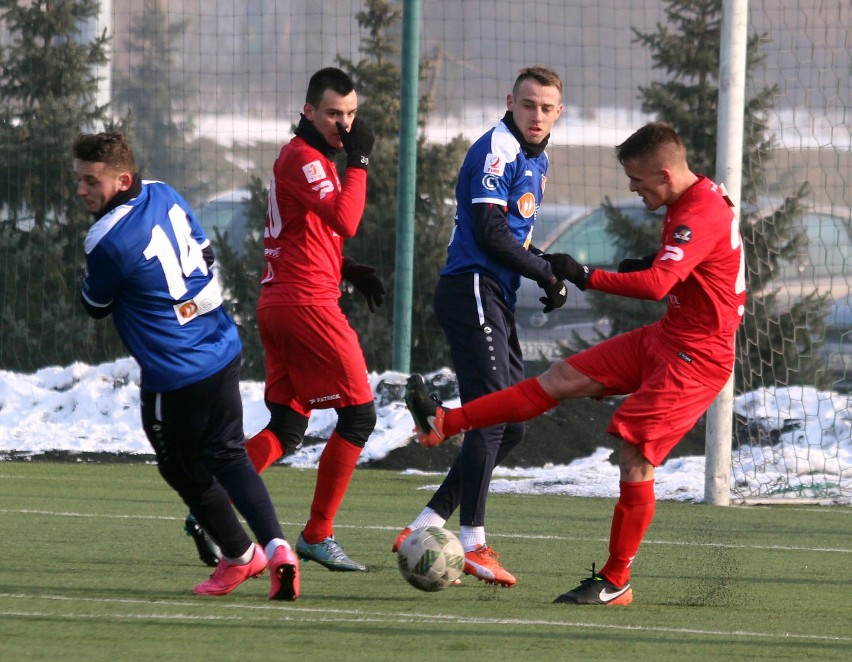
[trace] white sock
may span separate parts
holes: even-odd
[[[274,553],[278,546],[285,546],[290,549],[289,543],[285,540],[281,538],[273,538],[265,547],[265,552],[268,559],[272,559]]]
[[[415,519],[408,527],[412,530],[433,526],[444,527],[446,520],[438,515],[433,509],[426,507]]]
[[[253,542],[248,549],[244,554],[237,558],[227,558],[228,562],[235,565],[244,565],[250,562],[254,555],[256,546]]]
[[[485,533],[484,526],[480,526],[476,527],[472,526],[460,526],[460,541],[466,553],[472,551],[481,546],[485,546]]]

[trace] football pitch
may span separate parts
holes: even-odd
[[[332,573],[314,563],[302,564],[302,597],[295,603],[268,602],[269,575],[246,582],[229,595],[216,598],[192,595],[191,588],[210,574],[182,529],[185,508],[152,465],[4,462],[0,468],[0,660],[395,660],[654,660],[852,660],[852,508],[799,505],[719,508],[687,503],[662,502],[635,563],[632,580],[636,599],[630,607],[582,607],[552,604],[553,598],[577,585],[594,562],[604,563],[613,499],[499,495],[489,496],[488,539],[519,583],[510,589],[489,586],[465,576],[462,585],[434,593],[417,592],[400,577],[390,547],[397,533],[424,506],[438,477],[357,469],[334,532],[352,558],[368,565],[369,573]],[[294,542],[307,516],[316,471],[277,466],[264,473],[288,538]],[[447,526],[457,530],[457,516]]]

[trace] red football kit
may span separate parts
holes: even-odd
[[[661,246],[649,270],[619,273],[592,271],[585,287],[633,298],[658,300],[668,295],[668,310],[658,322],[609,339],[566,359],[576,370],[604,386],[604,395],[630,394],[613,415],[607,431],[636,446],[652,466],[659,466],[720,392],[732,373],[735,355],[735,336],[744,312],[746,286],[743,247],[736,218],[721,188],[702,176],[668,208],[663,225]],[[654,478],[632,482],[621,480],[612,522],[608,561],[594,578],[609,581],[596,593],[598,604],[628,604],[633,600],[629,582],[631,565],[655,511]],[[559,402],[546,393],[536,377],[466,403],[460,408],[446,409],[440,429],[448,437],[463,430],[502,423],[528,420],[556,406]],[[574,591],[587,590],[593,585],[586,582]]]
[[[738,221],[720,187],[703,176],[668,208],[663,225],[661,247],[650,270],[621,274],[594,270],[586,288],[639,298],[658,299],[668,294],[666,314],[655,324],[609,339],[566,360],[577,370],[605,386],[605,395],[631,394],[613,415],[608,431],[630,443],[641,444],[643,455],[657,467],[709,406],[730,377],[735,357],[735,335],[743,317],[746,293],[744,256]]]
[[[274,164],[264,236],[265,269],[258,306],[258,321],[266,352],[266,397],[275,403],[286,404],[306,416],[311,409],[350,406],[370,402],[373,398],[364,357],[357,336],[339,306],[343,240],[355,235],[364,210],[366,195],[367,171],[359,168],[348,168],[345,185],[341,186],[335,163],[298,135],[282,148]]]

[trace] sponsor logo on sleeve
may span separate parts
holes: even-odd
[[[492,153],[488,153],[485,160],[484,169],[484,173],[498,176],[502,176],[505,170],[505,163],[502,157]]]
[[[669,260],[677,262],[683,260],[684,256],[683,249],[677,246],[667,245],[663,246],[663,251],[659,258],[660,261],[664,261]]]
[[[302,166],[303,173],[304,173],[308,183],[312,183],[319,180],[326,178],[326,174],[320,161],[316,160]]]
[[[313,190],[319,193],[320,199],[324,199],[328,194],[332,193],[335,189],[334,184],[329,180],[325,180],[312,187]]]
[[[532,217],[536,211],[536,203],[535,196],[531,193],[527,192],[517,200],[517,204],[518,212],[524,219]]]
[[[690,242],[692,238],[692,230],[688,226],[682,225],[675,229],[673,236],[674,241],[679,244],[685,244]]]
[[[486,190],[493,191],[497,189],[497,185],[498,179],[493,175],[487,174],[482,177],[482,185]]]

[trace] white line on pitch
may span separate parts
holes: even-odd
[[[747,545],[727,543],[687,541],[670,541],[649,539],[643,541],[643,545],[665,545],[738,549],[748,549],[773,551],[795,551],[825,553],[852,553],[852,549],[773,545]],[[23,509],[0,509],[0,513],[41,515],[65,517],[154,520],[173,521],[183,521],[184,517],[169,516],[104,514]],[[520,533],[504,534],[489,532],[489,537],[536,540],[608,542],[608,538],[548,535],[518,534]],[[348,525],[335,523],[335,529],[362,529],[398,532],[400,526],[366,525]],[[304,522],[280,522],[285,527],[295,527],[302,526]]]
[[[242,604],[217,605],[217,608],[240,610],[240,615],[231,616],[176,614],[157,612],[105,616],[101,614],[69,614],[64,611],[57,613],[17,610],[1,610],[0,615],[28,618],[45,618],[73,620],[93,619],[106,620],[184,620],[189,621],[210,620],[247,622],[281,621],[283,612],[288,613],[283,618],[290,621],[315,622],[439,623],[446,627],[456,624],[536,626],[547,626],[559,628],[586,628],[748,638],[779,638],[818,641],[852,642],[852,637],[789,633],[765,632],[627,625],[539,619],[517,619],[474,617],[455,614],[415,613],[408,612],[395,614],[357,610],[314,608],[275,604],[255,605]],[[196,602],[172,600],[148,600],[101,598],[81,598],[77,596],[49,595],[29,595],[21,593],[0,593],[2,599],[57,601],[78,603],[87,602],[151,607],[208,608],[203,599]],[[247,610],[275,612],[268,615],[245,616]]]

